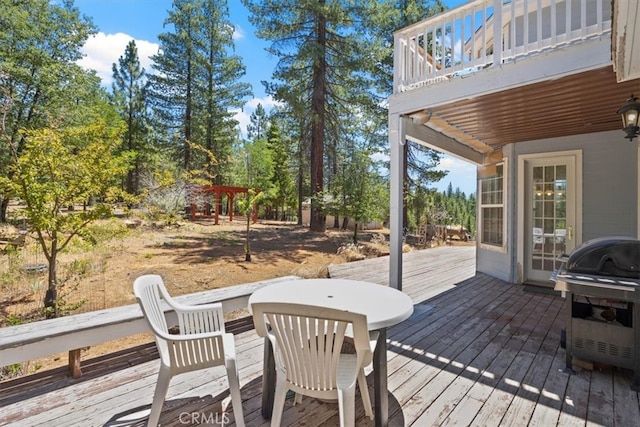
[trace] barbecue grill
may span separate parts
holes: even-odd
[[[569,256],[564,258],[562,267],[552,276],[556,283],[555,289],[562,292],[567,299],[566,350],[566,369],[571,372],[573,357],[633,370],[634,376],[632,389],[640,391],[640,240],[624,236],[614,236],[590,240],[577,247]]]

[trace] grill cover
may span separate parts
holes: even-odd
[[[567,261],[566,268],[567,272],[610,276],[639,279],[640,277],[640,240],[625,236],[613,236],[593,239],[585,242],[572,251]]]

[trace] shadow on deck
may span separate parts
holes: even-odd
[[[416,302],[414,315],[388,331],[388,375],[390,426],[466,425],[489,426],[505,425],[518,426],[533,425],[554,426],[589,425],[622,426],[637,425],[640,415],[638,394],[630,390],[631,372],[602,366],[600,370],[580,370],[571,376],[563,372],[565,352],[560,346],[560,332],[564,324],[564,300],[557,296],[524,292],[521,286],[507,283],[482,274],[475,274],[475,252],[466,248],[439,248],[408,254],[404,257],[404,289]],[[143,426],[149,410],[157,375],[154,346],[143,346],[95,359],[86,364],[85,375],[77,380],[65,377],[63,372],[50,371],[0,384],[0,425],[115,426]],[[234,425],[224,368],[214,368],[202,374],[176,376],[171,384],[161,420],[163,426],[203,425]],[[263,341],[246,324],[235,332],[245,419],[247,426],[268,426],[260,415]],[[337,404],[305,398],[300,405],[293,406],[290,398],[286,404],[282,425],[338,426]],[[388,278],[388,261],[377,259],[330,267],[330,275],[382,283]],[[374,425],[365,415],[357,396],[356,413],[358,426]]]

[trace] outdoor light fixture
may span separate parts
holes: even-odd
[[[640,128],[639,126],[640,104],[636,101],[639,99],[632,94],[630,98],[626,101],[628,103],[616,112],[621,115],[623,123],[623,130],[626,134],[625,138],[632,140],[639,135]]]

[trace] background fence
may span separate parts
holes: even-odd
[[[0,249],[0,325],[17,321],[35,320],[43,317],[44,299],[47,288],[48,274],[48,262],[39,245],[34,239],[27,237],[22,245],[15,246],[9,245]],[[78,251],[62,258],[63,260],[57,263],[58,295],[62,300],[63,310],[77,313],[108,308],[106,303],[109,290],[105,273],[106,261],[117,250],[109,246],[101,245],[88,251]]]

